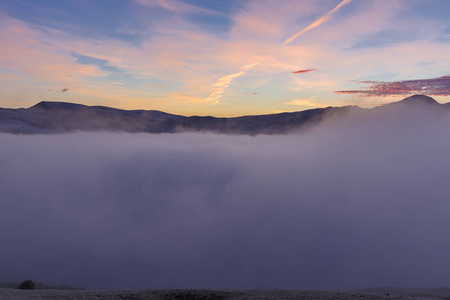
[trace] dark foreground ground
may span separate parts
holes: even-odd
[[[168,299],[189,300],[228,299],[232,300],[249,299],[339,299],[413,299],[417,300],[434,299],[450,299],[450,288],[425,289],[389,288],[382,288],[346,291],[305,291],[283,290],[138,290],[96,291],[76,291],[54,290],[20,290],[0,288],[0,299],[4,300],[39,299],[117,299],[129,299],[134,300],[153,299],[170,300]]]

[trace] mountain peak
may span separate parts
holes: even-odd
[[[439,104],[436,100],[431,97],[425,95],[417,94],[419,95],[414,95],[406,98],[398,102],[398,103],[413,104],[429,104],[434,105]]]
[[[34,109],[55,110],[74,110],[83,108],[86,106],[79,104],[66,102],[46,101],[42,101],[29,108],[30,109]]]

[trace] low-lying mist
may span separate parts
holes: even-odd
[[[405,117],[400,114],[395,118],[356,116],[350,121],[330,121],[305,133],[251,137],[193,133],[161,134],[80,133],[61,135],[0,135],[0,267],[0,281],[18,281],[30,279],[53,285],[64,284],[100,289],[143,288],[238,288],[341,289],[383,286],[409,286],[424,287],[449,285],[450,271],[450,184],[450,121],[447,117],[414,113]]]

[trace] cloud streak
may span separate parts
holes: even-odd
[[[427,79],[410,80],[389,82],[375,81],[356,81],[359,83],[371,85],[361,90],[352,90],[336,91],[337,94],[358,94],[367,97],[373,97],[402,96],[414,94],[424,94],[432,96],[450,96],[450,76],[442,76],[442,77]]]
[[[292,72],[294,74],[299,74],[306,73],[314,71],[316,71],[319,69],[306,69],[304,70],[300,70]]]
[[[219,99],[221,98],[223,94],[235,79],[242,75],[247,71],[253,68],[259,64],[260,64],[260,62],[256,62],[256,63],[246,65],[242,67],[241,66],[241,71],[239,72],[224,76],[218,79],[216,83],[215,83],[210,86],[214,89],[213,90],[205,100],[206,101],[210,103],[216,104],[219,103]]]
[[[204,100],[214,103],[218,103],[222,95],[231,84],[234,78],[241,76],[246,72],[240,72],[231,74],[220,78],[216,83],[211,86],[216,87],[220,87],[220,88],[210,93],[209,97]],[[332,10],[325,15],[319,18],[311,24],[284,41],[283,44],[286,45],[290,43],[306,32],[328,21],[334,13],[335,13],[343,6],[351,2],[353,0],[344,0]],[[262,62],[258,62],[253,64],[244,66],[241,69],[247,70],[252,68],[261,63]],[[315,69],[310,69],[308,70],[303,70],[292,73],[304,73],[317,70]]]
[[[172,0],[134,0],[135,2],[140,4],[144,6],[153,7],[161,7],[165,9],[173,12],[184,13],[191,13],[205,15],[209,15],[216,16],[221,14],[218,12],[200,7],[193,5],[188,4],[180,1]]]
[[[314,28],[328,21],[334,13],[335,13],[342,7],[350,3],[353,0],[343,0],[342,2],[338,4],[335,8],[323,16],[317,19],[312,23],[284,41],[282,44],[287,45],[291,43],[300,36]]]

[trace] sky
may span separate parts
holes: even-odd
[[[0,106],[10,108],[29,107],[40,101],[61,101],[110,106],[125,109],[153,109],[184,115],[236,116],[250,114],[264,114],[331,106],[355,105],[371,107],[398,100],[417,93],[430,95],[443,104],[450,94],[450,22],[448,18],[450,2],[446,0],[216,0],[41,0],[0,0]]]

